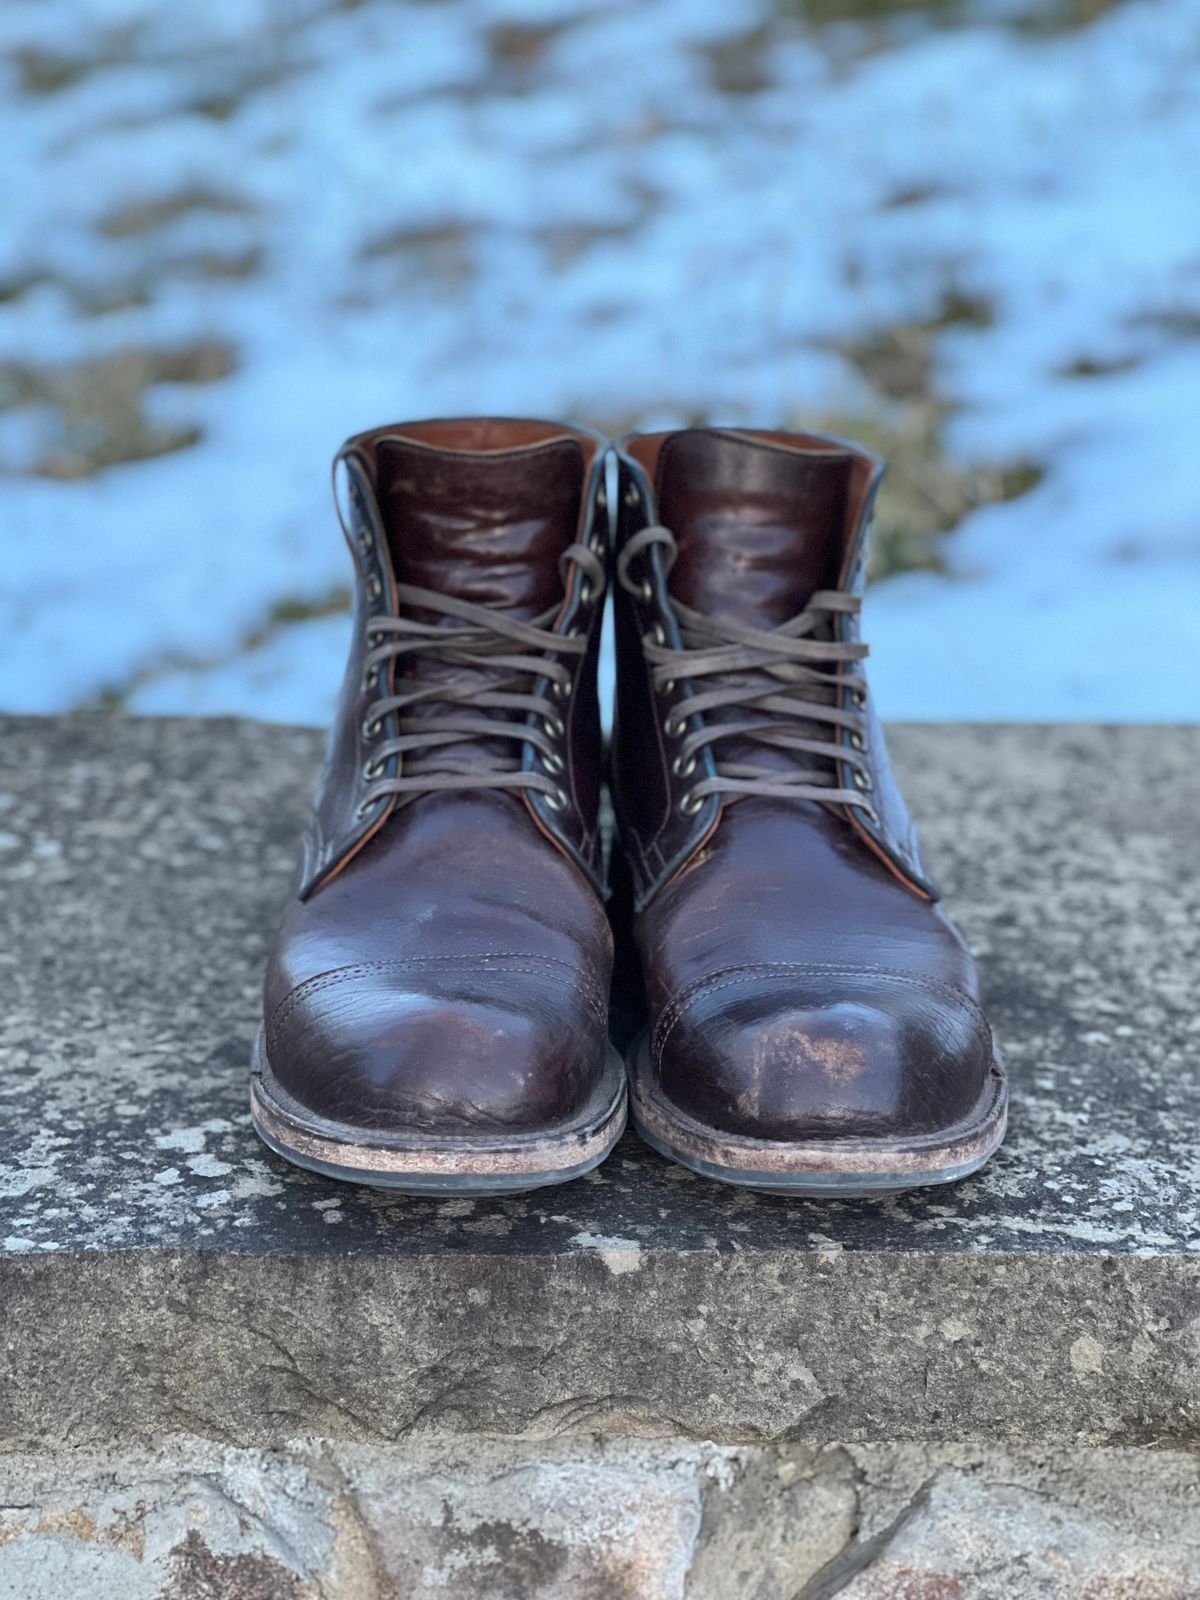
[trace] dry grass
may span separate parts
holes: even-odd
[[[146,415],[146,394],[156,383],[209,384],[230,375],[235,365],[232,347],[216,341],[166,349],[129,347],[105,356],[46,368],[13,363],[0,366],[0,408],[39,405],[51,407],[55,415],[57,438],[31,467],[36,475],[63,480],[83,478],[115,464],[146,459],[189,447],[201,438],[199,426],[155,422]]]

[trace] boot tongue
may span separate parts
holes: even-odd
[[[663,446],[659,457],[657,486],[659,519],[675,536],[679,553],[670,578],[670,590],[682,603],[706,615],[762,629],[778,625],[801,612],[815,590],[836,586],[845,550],[848,493],[853,457],[849,454],[811,454],[732,432],[697,428],[674,434]]]
[[[474,452],[436,448],[397,436],[376,444],[376,495],[397,581],[463,599],[527,622],[550,610],[564,595],[558,557],[575,538],[582,496],[583,457],[578,442],[566,438],[504,451]],[[517,765],[520,747],[508,740],[472,737],[405,757],[406,771],[464,771]],[[489,665],[467,668],[438,658],[432,651],[407,656],[402,676],[430,683],[474,680],[482,686],[505,678]],[[408,721],[435,720],[461,708],[429,698],[409,708]],[[401,607],[417,620],[447,627],[462,626],[460,621],[429,609]]]
[[[479,453],[435,448],[401,438],[381,440],[376,447],[377,497],[397,580],[494,608],[525,621],[550,608],[563,595],[558,558],[576,536],[582,489],[582,452],[575,440],[565,439],[504,451]]]
[[[731,432],[695,428],[670,437],[660,452],[657,484],[660,520],[675,536],[679,553],[669,579],[670,593],[685,605],[709,617],[766,631],[800,614],[816,591],[837,586],[845,554],[852,459],[850,453],[815,454]],[[717,762],[745,763],[766,771],[794,769],[795,755],[751,738],[732,736],[712,746]],[[772,680],[761,671],[751,670],[726,677],[729,685],[771,687]],[[810,738],[828,739],[829,727],[796,719],[795,731]],[[710,714],[718,721],[739,721],[752,714],[743,706]],[[810,686],[805,697],[822,702],[833,701],[833,692]],[[825,758],[805,756],[800,762],[836,770]]]

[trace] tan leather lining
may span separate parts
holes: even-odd
[[[461,418],[424,420],[386,425],[353,436],[346,446],[360,452],[374,467],[376,446],[385,438],[399,438],[427,447],[473,454],[500,454],[571,439],[577,443],[583,457],[585,475],[604,442],[593,434],[550,421],[502,418]]]
[[[854,469],[852,509],[855,514],[859,512],[882,464],[877,457],[848,441],[832,442],[823,436],[759,429],[714,428],[713,431],[794,453],[846,458],[851,461]],[[652,483],[656,482],[660,455],[666,442],[677,435],[678,429],[658,433],[633,435],[620,441],[621,450],[640,465]],[[702,427],[697,432],[709,431]]]

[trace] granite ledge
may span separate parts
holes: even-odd
[[[416,1202],[335,1185],[291,1170],[257,1145],[244,1106],[261,966],[286,889],[322,740],[316,733],[242,723],[75,717],[0,720],[0,1377],[0,1447],[37,1441],[89,1444],[180,1430],[247,1445],[310,1433],[366,1441],[471,1431],[535,1436],[584,1431],[755,1440],[989,1439],[1196,1446],[1200,1433],[1200,1034],[1192,996],[1200,958],[1200,876],[1192,844],[1200,800],[1200,729],[920,727],[893,730],[896,761],[948,901],[979,952],[1014,1091],[1013,1132],[998,1160],[970,1183],[884,1202],[793,1203],[704,1184],[627,1139],[598,1175],[534,1197]]]

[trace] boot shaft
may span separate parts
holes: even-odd
[[[305,845],[301,890],[307,896],[329,881],[403,806],[456,805],[454,793],[412,796],[387,791],[386,786],[441,771],[465,786],[476,773],[481,792],[499,769],[535,774],[536,787],[490,795],[500,807],[517,808],[599,887],[597,824],[601,752],[596,672],[608,540],[603,498],[604,440],[589,430],[531,420],[463,419],[394,425],[355,435],[337,455],[348,495],[342,522],[355,569],[355,605],[350,654]],[[474,607],[484,635],[489,616],[533,626],[564,639],[562,654],[543,652],[555,675],[539,672],[539,651],[518,639],[498,642],[505,656],[529,661],[524,673],[436,647],[438,632],[466,627]],[[505,735],[470,734],[447,743],[444,733],[420,748],[419,727],[455,716],[462,720],[492,719]],[[544,714],[490,707],[480,714],[466,691],[473,687],[545,702]],[[398,618],[428,630],[432,645],[425,651],[409,632],[400,654],[391,654]],[[524,747],[507,735],[515,721],[536,730]],[[568,552],[581,546],[590,554],[573,560]]]
[[[753,749],[748,739],[716,740],[688,753],[697,732],[722,721],[753,720],[755,712],[688,710],[716,682],[738,689],[754,683],[754,672],[734,670],[718,679],[656,681],[646,649],[682,649],[681,610],[764,634],[801,616],[815,596],[845,597],[846,610],[829,612],[810,637],[845,653],[861,645],[856,608],[864,589],[869,523],[883,464],[873,454],[840,440],[808,435],[699,428],[673,433],[630,436],[618,444],[619,494],[615,554],[626,578],[614,587],[619,686],[614,738],[614,790],[624,843],[642,906],[703,850],[732,799],[695,790],[744,765]],[[831,814],[921,896],[934,897],[906,808],[892,777],[879,719],[859,673],[857,687],[814,691],[845,714],[826,758],[811,758],[827,769],[832,792],[862,796],[847,803],[796,803],[797,813],[824,830]],[[774,769],[782,779],[797,762],[781,743],[754,747],[756,769]],[[658,523],[669,529],[670,545],[648,544],[630,561],[630,542]],[[799,736],[815,731],[794,723]],[[738,800],[751,811],[760,801]]]

